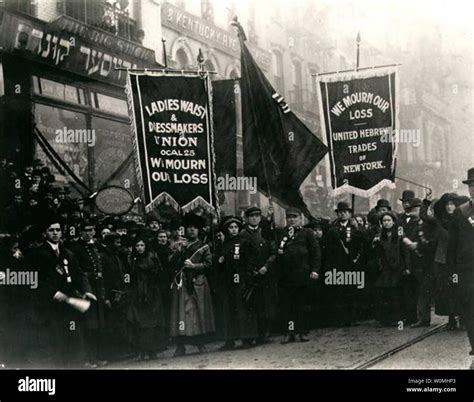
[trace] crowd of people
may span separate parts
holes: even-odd
[[[397,330],[430,325],[433,303],[436,314],[448,317],[448,329],[466,327],[471,344],[474,340],[472,287],[474,283],[473,264],[474,215],[471,198],[452,193],[443,194],[439,199],[419,199],[412,190],[404,191],[401,198],[403,212],[396,213],[387,200],[381,199],[367,215],[354,214],[348,202],[338,202],[335,220],[318,218],[303,226],[301,212],[293,207],[286,210],[286,227],[277,228],[256,206],[249,207],[241,216],[222,216],[219,222],[201,208],[184,216],[164,219],[156,210],[141,221],[99,214],[81,197],[73,197],[69,187],[59,187],[49,169],[39,159],[19,171],[5,159],[0,159],[0,181],[2,188],[0,223],[2,280],[19,272],[38,273],[37,286],[0,286],[0,298],[4,307],[0,314],[0,332],[3,364],[14,366],[40,367],[101,366],[113,360],[130,358],[151,359],[173,346],[175,356],[184,356],[190,348],[204,354],[209,341],[221,341],[220,350],[245,349],[273,341],[272,334],[284,334],[281,343],[308,342],[309,329],[321,326],[349,326],[359,321],[375,319],[383,326],[393,326]],[[474,168],[465,182],[474,197]]]

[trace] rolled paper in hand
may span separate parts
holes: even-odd
[[[77,298],[72,297],[68,297],[66,301],[65,302],[78,311],[82,313],[84,313],[90,308],[91,302],[88,300]]]

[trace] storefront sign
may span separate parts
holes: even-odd
[[[0,46],[4,51],[11,52],[24,57],[58,67],[90,78],[120,85],[124,85],[126,80],[126,71],[116,69],[119,68],[152,67],[150,52],[146,52],[140,47],[131,48],[129,42],[118,40],[109,40],[109,34],[101,39],[89,31],[85,31],[76,26],[78,33],[68,33],[63,31],[74,30],[67,20],[56,21],[53,25],[48,25],[40,21],[27,19],[4,11],[0,30]],[[88,41],[94,37],[96,41]]]
[[[165,2],[162,6],[162,25],[175,31],[181,34],[195,39],[236,58],[240,58],[240,51],[239,40],[234,30],[228,31],[217,27],[212,24],[173,5]],[[270,53],[249,43],[249,48],[253,56],[262,69],[269,70],[271,63],[271,57]]]

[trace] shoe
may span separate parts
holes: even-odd
[[[295,335],[291,334],[293,335],[287,335],[283,341],[281,341],[281,344],[286,344],[291,343],[296,341],[295,339]]]
[[[309,342],[310,339],[304,334],[300,334],[299,337],[300,342]]]
[[[412,328],[429,327],[431,326],[430,322],[427,322],[419,321],[415,323],[410,326]]]
[[[243,350],[252,348],[253,344],[253,340],[244,340],[243,339],[242,344],[239,348],[239,349]]]
[[[200,354],[204,354],[208,353],[208,352],[207,348],[203,345],[199,346],[198,347],[198,351]]]
[[[219,349],[218,347],[218,351],[225,351],[234,350],[235,348],[235,342],[233,341],[226,341],[223,346],[222,345]]]
[[[184,356],[186,353],[185,347],[181,345],[182,346],[177,346],[176,350],[175,351],[173,356],[176,357]]]

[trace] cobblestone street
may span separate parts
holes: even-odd
[[[403,329],[381,327],[373,321],[364,322],[359,325],[345,328],[327,328],[310,331],[310,342],[281,345],[282,336],[275,336],[272,343],[250,349],[227,352],[218,352],[217,348],[223,344],[216,342],[208,345],[209,353],[202,355],[198,354],[194,346],[187,349],[189,355],[177,358],[172,357],[174,350],[172,346],[157,359],[148,361],[127,361],[111,364],[106,368],[157,369],[247,369],[251,368],[262,369],[350,369],[374,357],[401,345],[425,333],[437,325],[445,322],[445,318],[433,316],[431,328]],[[451,332],[443,330],[377,364],[372,368],[457,368],[462,369],[469,366],[467,338],[465,332],[460,330]]]

